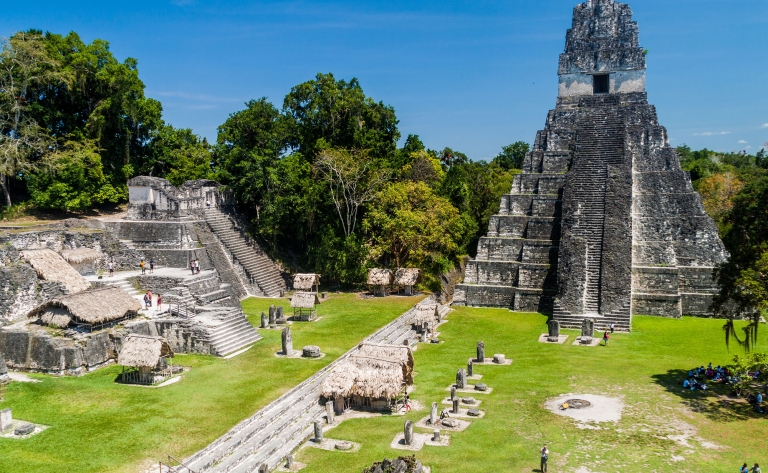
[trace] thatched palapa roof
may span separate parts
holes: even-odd
[[[385,345],[369,343],[363,343],[358,348],[348,359],[334,368],[324,382],[322,389],[322,395],[327,398],[339,396],[346,397],[354,395],[373,398],[390,398],[395,397],[402,392],[403,387],[413,383],[413,371],[414,363],[411,348],[404,345]]]
[[[142,307],[139,301],[119,287],[110,286],[102,288],[90,290],[74,294],[55,298],[43,304],[29,313],[29,317],[38,316],[54,320],[53,316],[57,316],[56,322],[59,323],[64,320],[60,317],[66,315],[78,322],[91,324],[102,323],[120,319],[131,313],[137,313]]]
[[[42,314],[40,317],[42,323],[46,325],[60,328],[64,328],[68,326],[73,318],[70,315],[67,310],[59,307],[48,307]]]
[[[438,304],[420,304],[415,307],[415,314],[412,320],[414,323],[421,324],[425,322],[429,323],[430,325],[437,324],[438,320]]]
[[[49,281],[61,282],[71,294],[77,293],[90,288],[90,283],[86,280],[61,256],[57,253],[49,249],[39,249],[35,250],[23,250],[21,253],[21,258],[28,262],[35,270],[40,278]]]
[[[369,269],[367,283],[369,285],[388,285],[392,284],[393,278],[393,274],[391,270],[388,269],[372,268]]]
[[[76,264],[101,258],[104,255],[100,252],[89,248],[80,247],[79,248],[62,250],[60,254],[67,262]]]
[[[400,268],[396,270],[394,278],[394,284],[404,286],[413,286],[421,281],[421,273],[420,269],[416,268]]]
[[[317,304],[319,304],[319,300],[316,293],[312,292],[295,292],[291,298],[290,307],[295,308],[313,308]]]
[[[294,276],[293,285],[293,290],[304,291],[311,291],[315,285],[320,285],[320,275],[311,273],[299,273]]]
[[[158,336],[153,336],[134,334],[129,334],[124,338],[122,347],[119,353],[117,362],[119,365],[131,367],[155,367],[161,357],[173,357],[174,354],[170,346],[165,338]]]

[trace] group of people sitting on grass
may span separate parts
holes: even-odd
[[[705,369],[703,366],[689,370],[687,378],[682,383],[683,389],[698,390],[706,390],[707,388],[705,381],[733,386],[732,396],[739,397],[745,397],[751,406],[752,405],[755,412],[762,414],[768,413],[768,411],[762,404],[764,396],[761,392],[753,393],[749,392],[743,389],[743,379],[731,372],[728,367],[723,367],[719,366],[713,367],[711,362]],[[747,372],[747,375],[752,381],[757,381],[760,376],[760,371]]]

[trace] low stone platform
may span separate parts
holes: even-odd
[[[306,442],[306,445],[324,450],[331,451],[346,453],[355,453],[360,450],[361,444],[354,442],[343,440],[327,438],[323,438],[323,440],[319,443],[311,439]],[[335,447],[341,442],[345,442],[351,444],[351,448],[347,449],[340,449]]]
[[[598,337],[592,337],[592,341],[589,343],[582,343],[582,338],[584,338],[580,336],[575,338],[575,340],[572,344],[572,345],[583,346],[592,346],[590,347],[598,346],[602,340],[602,338]]]
[[[417,451],[421,450],[426,445],[439,447],[444,446],[448,446],[450,443],[450,437],[446,435],[441,435],[440,441],[436,442],[432,440],[432,434],[425,434],[414,432],[413,435],[413,441],[411,445],[405,445],[404,440],[404,433],[401,432],[397,434],[391,443],[390,448],[402,450]]]
[[[424,417],[415,424],[414,423],[414,427],[433,430],[438,429],[442,431],[454,431],[456,432],[465,430],[471,423],[471,422],[453,417],[452,413],[450,419],[456,422],[457,425],[455,427],[451,427],[447,425],[442,424],[442,420],[438,420],[438,421],[435,425],[429,424],[429,416]]]
[[[460,389],[458,387],[456,390],[457,393],[464,393],[485,394],[489,394],[493,391],[493,387],[488,387],[486,391],[475,390],[474,385],[468,385],[468,387]],[[450,391],[456,385],[454,384],[448,386],[445,390]]]
[[[566,341],[569,337],[569,335],[560,335],[557,337],[557,341],[550,341],[549,339],[549,335],[546,333],[544,333],[540,335],[539,340],[538,338],[539,343],[558,344],[562,344],[566,342]]]

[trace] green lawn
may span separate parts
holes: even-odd
[[[292,325],[294,347],[300,349],[303,345],[317,344],[327,356],[319,360],[286,359],[273,356],[280,348],[280,330],[261,330],[264,338],[249,351],[232,359],[225,360],[209,356],[178,355],[173,363],[193,367],[178,383],[158,389],[121,385],[113,383],[121,367],[111,366],[77,378],[31,375],[41,383],[10,383],[0,409],[11,407],[15,418],[48,425],[49,429],[34,437],[21,441],[0,438],[0,472],[134,472],[170,454],[178,458],[188,456],[223,434],[239,421],[249,416],[351,348],[361,340],[398,316],[416,303],[421,297],[389,297],[385,299],[358,300],[354,294],[333,295],[317,309],[322,319],[314,323],[296,323]],[[253,325],[259,325],[261,311],[266,311],[273,299],[248,299],[242,304]],[[281,302],[288,309],[288,300]]]
[[[515,360],[511,366],[475,366],[475,372],[484,375],[482,381],[495,389],[488,395],[477,394],[487,415],[462,432],[452,434],[450,447],[425,447],[415,455],[436,472],[531,472],[538,468],[538,450],[544,441],[550,446],[550,472],[731,472],[745,462],[768,462],[765,444],[768,431],[768,418],[754,418],[746,407],[727,407],[712,394],[683,392],[676,383],[683,371],[700,364],[726,364],[733,358],[725,349],[720,320],[687,318],[676,320],[635,316],[632,334],[615,334],[608,347],[586,347],[572,346],[577,331],[563,331],[571,335],[565,345],[547,345],[536,342],[539,334],[545,331],[546,317],[539,314],[524,314],[495,309],[458,308],[440,329],[445,344],[420,346],[415,353],[416,389],[412,397],[426,406],[445,397],[456,373],[474,353],[476,341],[484,340],[487,354],[502,353]],[[359,453],[351,454],[304,448],[296,459],[309,465],[301,473],[358,472],[368,464],[405,453],[388,447],[396,433],[401,432],[405,417],[387,416],[346,421],[325,436],[363,443]],[[579,429],[572,420],[551,413],[542,407],[546,399],[568,393],[599,394],[622,397],[626,405],[620,422],[600,424],[601,430]],[[429,413],[428,409],[406,416],[415,422]],[[760,350],[765,351],[765,332],[761,332]]]

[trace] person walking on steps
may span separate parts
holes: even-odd
[[[110,276],[111,278],[114,274],[114,266],[113,262],[110,261],[108,264],[109,277]]]
[[[541,448],[540,453],[541,457],[540,464],[540,470],[542,473],[546,473],[547,471],[547,467],[548,461],[549,451],[546,445],[545,445]]]
[[[610,326],[610,333],[613,334],[615,329],[614,323],[611,323]]]
[[[607,346],[609,340],[609,336],[608,331],[605,331],[604,334],[603,338],[604,346]]]

